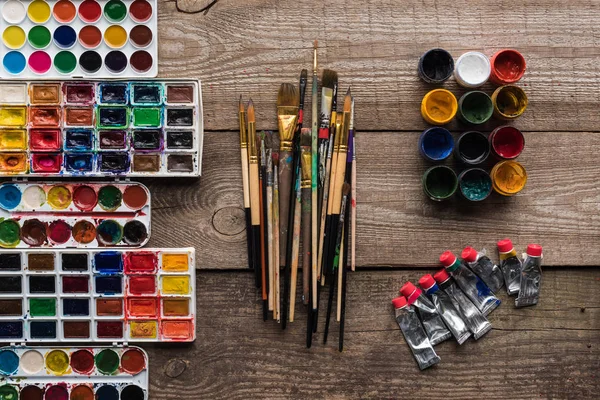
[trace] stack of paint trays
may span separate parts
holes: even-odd
[[[127,247],[144,245],[149,240],[151,215],[149,190],[143,185],[138,183],[90,183],[86,184],[66,183],[46,183],[18,182],[0,184],[0,247],[6,248],[55,247]]]
[[[489,197],[493,190],[504,196],[513,196],[523,189],[527,180],[527,175],[523,166],[515,160],[524,149],[524,136],[517,128],[507,125],[498,126],[488,135],[470,128],[487,123],[494,115],[497,119],[512,120],[522,115],[527,106],[527,97],[524,91],[514,84],[523,76],[526,67],[524,57],[515,50],[502,50],[494,54],[490,59],[482,53],[471,51],[461,55],[455,63],[450,53],[442,49],[431,49],[420,58],[418,72],[423,81],[433,84],[442,84],[453,74],[458,84],[469,89],[480,87],[489,81],[498,86],[491,96],[481,90],[469,91],[463,94],[458,101],[451,91],[440,88],[431,90],[424,97],[421,104],[422,117],[429,123],[438,126],[424,130],[419,139],[419,152],[429,162],[440,163],[449,158],[452,153],[460,165],[461,171],[458,176],[452,168],[442,165],[431,166],[423,175],[422,182],[425,193],[432,200],[439,201],[450,199],[459,189],[461,196],[470,201],[482,201]],[[451,132],[440,126],[450,123],[457,114],[463,123],[469,126],[455,141]]]
[[[124,251],[75,250],[9,250],[0,252],[0,341],[13,342],[187,342],[195,340],[195,265],[193,248],[175,249],[151,249]]]
[[[186,80],[114,81],[51,81],[37,82],[15,81],[0,83],[0,175],[23,176],[73,176],[82,177],[105,176],[198,176],[200,172],[203,130],[200,82]]]
[[[12,346],[0,348],[0,399],[21,400],[142,400],[148,399],[149,382],[148,357],[143,349],[136,347],[91,347],[87,348],[71,347],[40,347]]]
[[[0,69],[0,78],[60,78],[65,76],[74,77],[113,77],[126,76],[154,77],[158,74],[157,45],[157,0],[35,0],[31,1],[15,0],[0,1],[1,12],[0,27],[2,34],[2,65]]]

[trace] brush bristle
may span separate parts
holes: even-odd
[[[272,131],[266,131],[264,134],[265,149],[272,149]]]
[[[322,80],[322,86],[328,88],[333,89],[334,87],[337,83],[338,79],[338,75],[336,71],[328,69],[324,69],[323,71]]]
[[[311,147],[312,143],[312,130],[309,128],[302,128],[301,130],[300,145],[303,146]]]
[[[248,103],[247,117],[248,123],[254,123],[255,121],[255,113],[254,106],[251,98]]]
[[[351,110],[352,99],[350,87],[348,90],[345,96],[343,110],[344,112],[348,112],[348,114]]]
[[[303,69],[301,72],[301,79],[307,79],[307,69]]]
[[[291,84],[287,83],[281,84],[278,94],[277,103],[277,107],[287,107],[285,106],[299,107],[299,97],[298,92],[295,86]]]
[[[278,166],[279,164],[279,151],[277,150],[278,151],[273,150],[272,153],[272,161],[275,166]]]
[[[346,182],[346,183],[343,184],[343,186],[342,190],[343,196],[348,196],[350,192],[351,188],[350,184]]]

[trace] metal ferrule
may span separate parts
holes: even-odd
[[[301,148],[301,189],[311,188],[312,182],[312,156],[311,147],[303,146]]]
[[[240,112],[239,115],[239,119],[240,141],[240,147],[243,148],[247,148],[248,146],[248,138],[246,128],[245,116],[245,112]]]
[[[249,162],[258,164],[258,152],[256,140],[256,135],[255,122],[248,122],[248,132],[249,154]]]

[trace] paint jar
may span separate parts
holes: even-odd
[[[503,125],[493,130],[489,136],[489,141],[493,154],[500,159],[515,159],[520,155],[524,148],[525,141],[524,136],[521,131],[514,127],[507,125]]]
[[[526,63],[522,54],[515,50],[509,49],[504,49],[495,53],[490,59],[491,69],[490,80],[497,85],[505,85],[517,82],[521,79],[526,69]]]
[[[486,83],[489,78],[491,70],[490,60],[483,53],[472,51],[470,51],[460,56],[456,62],[454,73],[455,78],[458,84],[467,88],[475,88],[481,86]]]
[[[454,150],[455,156],[458,159],[462,162],[469,165],[475,165],[483,163],[488,158],[490,151],[490,145],[487,137],[483,133],[475,131],[469,131],[460,135],[456,143],[456,146]]]
[[[456,192],[458,185],[457,177],[454,171],[450,168],[446,166],[433,166],[424,173],[422,180],[423,188],[426,195],[431,199],[437,201],[442,201],[448,199]]]
[[[419,150],[422,156],[428,161],[435,162],[444,160],[448,158],[454,149],[454,140],[451,134],[447,129],[439,127],[433,127],[426,130],[420,135],[419,142]]]
[[[444,125],[448,123],[453,119],[457,112],[458,104],[456,97],[450,91],[443,89],[434,89],[426,94],[423,99],[421,105],[421,113],[424,119],[429,123],[433,125]]]
[[[471,168],[462,172],[458,177],[460,192],[464,198],[470,201],[482,201],[489,197],[492,191],[492,181],[490,175],[485,170],[478,168]]]
[[[518,86],[510,85],[502,86],[496,89],[492,95],[492,100],[494,107],[494,115],[499,118],[509,120],[514,119],[522,115],[527,107],[528,101],[526,93]]]
[[[458,103],[458,114],[461,120],[467,123],[476,125],[485,123],[492,117],[494,109],[491,98],[485,93],[481,91],[471,91],[462,95]]]
[[[454,61],[450,53],[445,50],[439,48],[435,48],[426,52],[420,57],[418,65],[418,75],[424,82],[437,84],[442,83],[448,79],[452,75],[454,68]]]
[[[511,196],[520,192],[524,187],[527,181],[527,174],[525,168],[518,162],[511,160],[506,160],[498,163],[494,166],[490,174],[492,179],[492,186],[496,192],[504,196]]]

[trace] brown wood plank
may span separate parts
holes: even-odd
[[[200,272],[197,279],[198,313],[198,340],[189,346],[145,346],[150,356],[151,399],[162,400],[187,399],[310,398],[440,398],[457,399],[474,398],[505,399],[558,398],[585,399],[594,398],[600,389],[600,307],[600,275],[598,270],[586,269],[544,271],[540,303],[536,306],[518,310],[504,292],[499,295],[504,302],[489,317],[494,329],[478,341],[470,339],[460,347],[450,340],[435,347],[442,363],[423,372],[419,371],[394,319],[390,300],[406,280],[416,281],[426,270],[390,271],[360,271],[349,275],[345,351],[337,352],[338,325],[333,323],[329,344],[322,345],[322,320],[312,349],[305,349],[306,314],[302,305],[297,305],[296,320],[285,332],[274,321],[262,322],[260,301],[250,273]]]
[[[335,0],[324,2],[305,0],[256,0],[244,1],[220,0],[206,15],[194,13],[206,5],[206,0],[161,1],[159,11],[160,75],[171,77],[199,77],[204,85],[205,128],[211,130],[237,129],[237,100],[240,95],[253,98],[257,112],[257,128],[264,129],[276,128],[275,111],[276,93],[281,82],[296,83],[301,69],[312,67],[312,43],[317,38],[320,42],[320,69],[331,68],[339,71],[341,94],[351,85],[356,99],[356,127],[361,130],[418,130],[427,126],[420,116],[419,107],[422,96],[432,87],[419,81],[416,72],[418,59],[425,50],[434,47],[445,47],[456,57],[468,50],[480,50],[488,54],[508,45],[520,49],[527,59],[528,69],[522,82],[530,100],[530,107],[517,124],[525,130],[544,131],[593,131],[598,129],[600,118],[598,111],[600,74],[597,67],[600,63],[599,31],[600,5],[590,0],[561,2],[546,0],[527,1],[501,0],[492,2],[480,0],[413,0],[400,2],[371,0],[361,1]],[[459,95],[463,92],[452,79],[445,85]],[[492,86],[484,88],[491,94]]]
[[[600,146],[600,136],[590,132],[526,133],[526,148],[519,160],[527,167],[529,181],[523,192],[509,199],[495,194],[481,204],[468,203],[457,198],[447,203],[438,204],[426,198],[421,188],[420,178],[427,166],[418,154],[417,145],[419,132],[359,132],[357,137],[358,193],[357,260],[358,266],[436,266],[438,255],[446,248],[459,251],[468,244],[495,252],[495,241],[509,236],[521,252],[529,242],[540,242],[544,247],[544,265],[549,266],[598,265],[600,233],[600,186],[595,182],[600,161],[591,150]],[[203,175],[199,180],[177,179],[146,181],[152,193],[153,224],[150,245],[158,247],[196,246],[198,268],[219,269],[245,268],[246,264],[245,234],[238,141],[237,132],[206,132]]]

